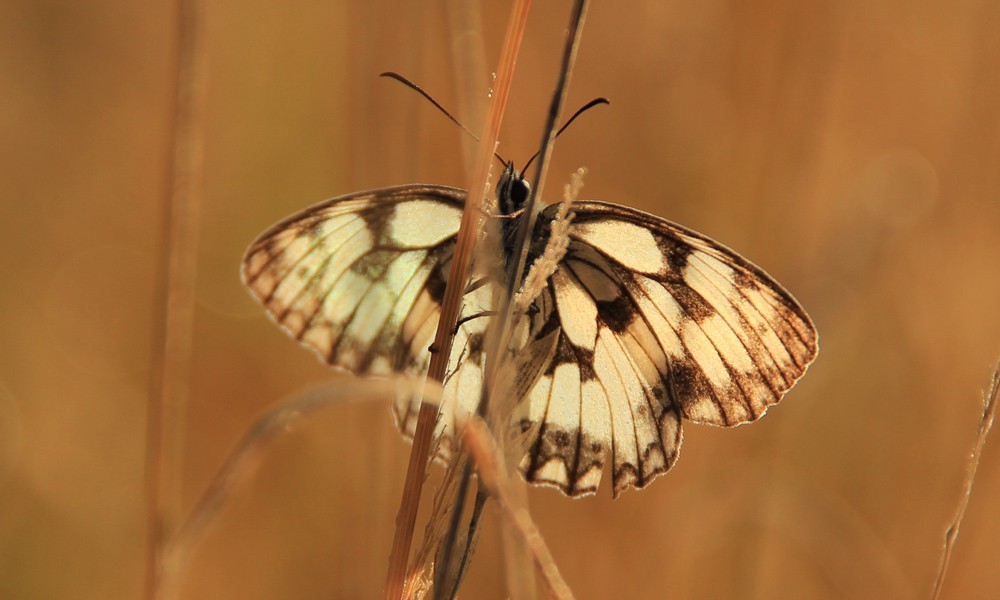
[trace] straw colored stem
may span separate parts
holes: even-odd
[[[458,239],[446,290],[428,373],[429,378],[439,383],[443,380],[452,342],[452,334],[457,318],[476,233],[473,223],[482,212],[490,166],[510,88],[516,56],[519,50],[531,4],[531,0],[516,0],[509,23],[497,71],[496,83],[477,157],[476,166],[469,190]],[[385,600],[394,600],[401,597],[422,484],[425,476],[429,450],[438,408],[425,402],[420,409],[395,531],[384,594]]]
[[[507,293],[500,296],[499,318],[490,323],[487,346],[487,369],[485,383],[477,410],[479,417],[485,417],[488,412],[489,402],[496,384],[498,369],[509,345],[514,320],[512,298],[521,281],[526,262],[526,252],[537,214],[533,207],[540,195],[556,134],[556,126],[564,104],[587,12],[587,0],[577,0],[574,4],[569,24],[565,50],[563,54],[561,66],[544,132],[532,191],[528,199],[518,232],[515,257],[511,262],[514,267],[508,274]],[[449,530],[443,542],[440,560],[445,570],[450,565],[454,542],[457,538],[458,530],[473,466],[466,463],[459,485]],[[516,581],[519,591],[524,582]]]
[[[504,468],[500,454],[485,422],[480,417],[472,417],[464,431],[463,440],[475,460],[482,481],[497,502],[503,517],[521,539],[529,551],[536,568],[541,576],[551,597],[561,600],[568,600],[574,597],[572,592],[560,574],[553,558],[527,509],[514,496],[510,487],[510,480]]]
[[[164,198],[164,223],[156,298],[161,299],[155,315],[147,423],[146,488],[146,529],[144,597],[148,600],[162,598],[162,570],[164,550],[177,512],[178,479],[174,473],[179,461],[182,413],[187,393],[192,343],[199,185],[202,167],[203,101],[205,86],[204,52],[201,43],[201,4],[196,0],[180,0],[177,4],[177,51],[175,97],[172,117],[170,162],[167,169],[167,182]]]
[[[997,398],[1000,393],[1000,362],[994,370],[989,391],[986,395],[983,414],[978,430],[976,445],[969,459],[966,476],[959,502],[952,520],[946,531],[943,551],[932,594],[932,599],[936,600],[940,597],[947,572],[950,564],[950,560],[962,521],[963,521],[972,495],[973,485],[985,443],[995,418]]]

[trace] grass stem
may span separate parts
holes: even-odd
[[[467,199],[434,343],[436,351],[432,354],[427,378],[439,382],[443,381],[468,270],[477,233],[475,222],[483,212],[486,186],[512,81],[514,68],[526,25],[531,0],[517,0],[513,9],[503,45],[492,96],[478,152],[475,171],[468,189]],[[431,440],[437,416],[437,406],[424,402],[419,413],[392,545],[384,594],[385,600],[395,600],[402,597],[406,570],[422,485],[425,477]]]
[[[995,418],[997,398],[1000,393],[1000,361],[993,372],[990,388],[985,397],[983,415],[979,425],[976,443],[967,465],[967,469],[962,491],[954,516],[945,533],[945,540],[941,558],[932,594],[932,599],[937,600],[941,594],[955,544],[971,498],[974,482],[986,440],[991,429]]]
[[[161,244],[153,331],[149,388],[145,485],[146,503],[146,529],[144,599],[162,599],[163,556],[178,511],[179,479],[175,472],[180,463],[183,411],[188,391],[195,299],[195,278],[199,197],[203,159],[205,56],[202,40],[202,4],[197,0],[177,0],[177,42],[175,95],[171,118],[170,158],[167,168]]]

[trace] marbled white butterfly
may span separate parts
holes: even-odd
[[[527,311],[529,340],[547,340],[551,349],[516,412],[515,421],[531,437],[520,467],[528,481],[553,486],[572,496],[595,492],[610,454],[614,496],[631,486],[642,488],[675,463],[681,442],[681,419],[729,427],[758,419],[790,389],[817,354],[818,338],[813,323],[792,295],[762,270],[720,243],[662,218],[624,206],[596,201],[577,201],[565,255]],[[405,185],[339,196],[298,213],[267,230],[247,250],[242,267],[243,280],[280,327],[331,365],[359,375],[421,374],[427,367],[466,195],[465,190],[435,185]],[[459,321],[437,432],[454,432],[456,415],[474,413],[481,386],[484,318]],[[497,186],[499,208],[510,217],[527,198],[527,184],[509,164]],[[529,265],[545,246],[559,203],[540,209],[528,258]],[[420,400],[400,397],[392,410],[402,432],[413,435]],[[463,314],[474,315],[490,302],[483,286],[470,286]]]

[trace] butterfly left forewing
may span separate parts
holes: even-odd
[[[439,316],[440,300],[446,283],[447,265],[453,251],[465,196],[463,191],[448,187],[408,185],[343,196],[314,206],[279,223],[260,236],[247,251],[241,268],[244,282],[266,309],[268,313],[289,335],[317,353],[327,363],[360,375],[384,375],[391,372],[418,373],[427,365],[429,344]]]
[[[353,194],[332,199],[294,215],[266,231],[247,250],[242,267],[243,281],[282,329],[331,365],[361,376],[390,374],[423,375],[427,367],[438,324],[465,197],[463,190],[439,186],[410,185]],[[456,328],[445,381],[436,433],[439,438],[438,457],[445,458],[454,448],[454,438],[459,426],[476,408],[482,389],[485,328],[495,295],[495,277],[486,277],[463,297],[460,325]],[[399,394],[391,407],[396,425],[408,437],[414,433],[422,399],[421,395]],[[487,271],[493,266],[480,264],[478,269]]]

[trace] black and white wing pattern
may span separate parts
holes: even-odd
[[[273,226],[252,243],[244,256],[241,274],[244,283],[285,333],[315,352],[321,360],[338,369],[365,376],[383,376],[395,373],[418,377],[426,373],[466,196],[463,190],[443,186],[407,185],[341,196],[313,206]],[[468,319],[455,333],[436,434],[443,435],[439,449],[442,459],[451,451],[451,436],[460,420],[474,412],[480,397],[485,319]],[[399,396],[392,410],[399,429],[412,438],[421,400],[420,396]],[[464,297],[461,316],[488,313],[493,296],[492,285],[482,285]]]
[[[794,384],[818,353],[818,335],[808,316],[792,296],[762,270],[729,249],[707,237],[653,215],[619,205],[597,202],[576,202],[568,251],[534,305],[544,321],[538,335],[560,330],[554,359],[519,410],[523,429],[541,422],[539,432],[521,465],[528,481],[555,486],[572,496],[591,493],[597,490],[606,458],[610,456],[614,496],[631,486],[642,488],[675,463],[681,442],[681,419],[727,427],[756,420]],[[551,205],[538,220],[542,236],[558,205]]]
[[[815,328],[795,299],[761,269],[715,241],[653,215],[605,202],[576,202],[567,253],[527,312],[531,341],[555,350],[542,353],[549,363],[528,369],[537,380],[514,410],[513,422],[530,436],[521,467],[528,481],[556,487],[571,496],[596,492],[606,462],[610,462],[614,496],[631,487],[642,488],[676,462],[681,442],[681,419],[729,427],[757,419],[801,377],[819,349]],[[359,375],[421,374],[426,371],[466,194],[462,190],[440,186],[411,185],[354,194],[330,200],[283,221],[260,236],[247,251],[242,270],[244,282],[286,332],[332,365]],[[457,423],[476,408],[481,387],[485,319],[467,318],[456,332],[438,425],[442,454],[447,454]],[[403,433],[413,434],[420,398],[397,398],[392,412]],[[465,317],[490,312],[491,286],[481,285],[465,297],[462,312]],[[543,247],[558,205],[551,205],[538,218],[532,247]]]
[[[418,374],[426,370],[430,345],[434,337],[466,192],[449,187],[410,185],[359,193],[335,198],[310,208],[275,225],[260,236],[247,251],[242,264],[242,279],[278,325],[332,366],[360,375]]]

